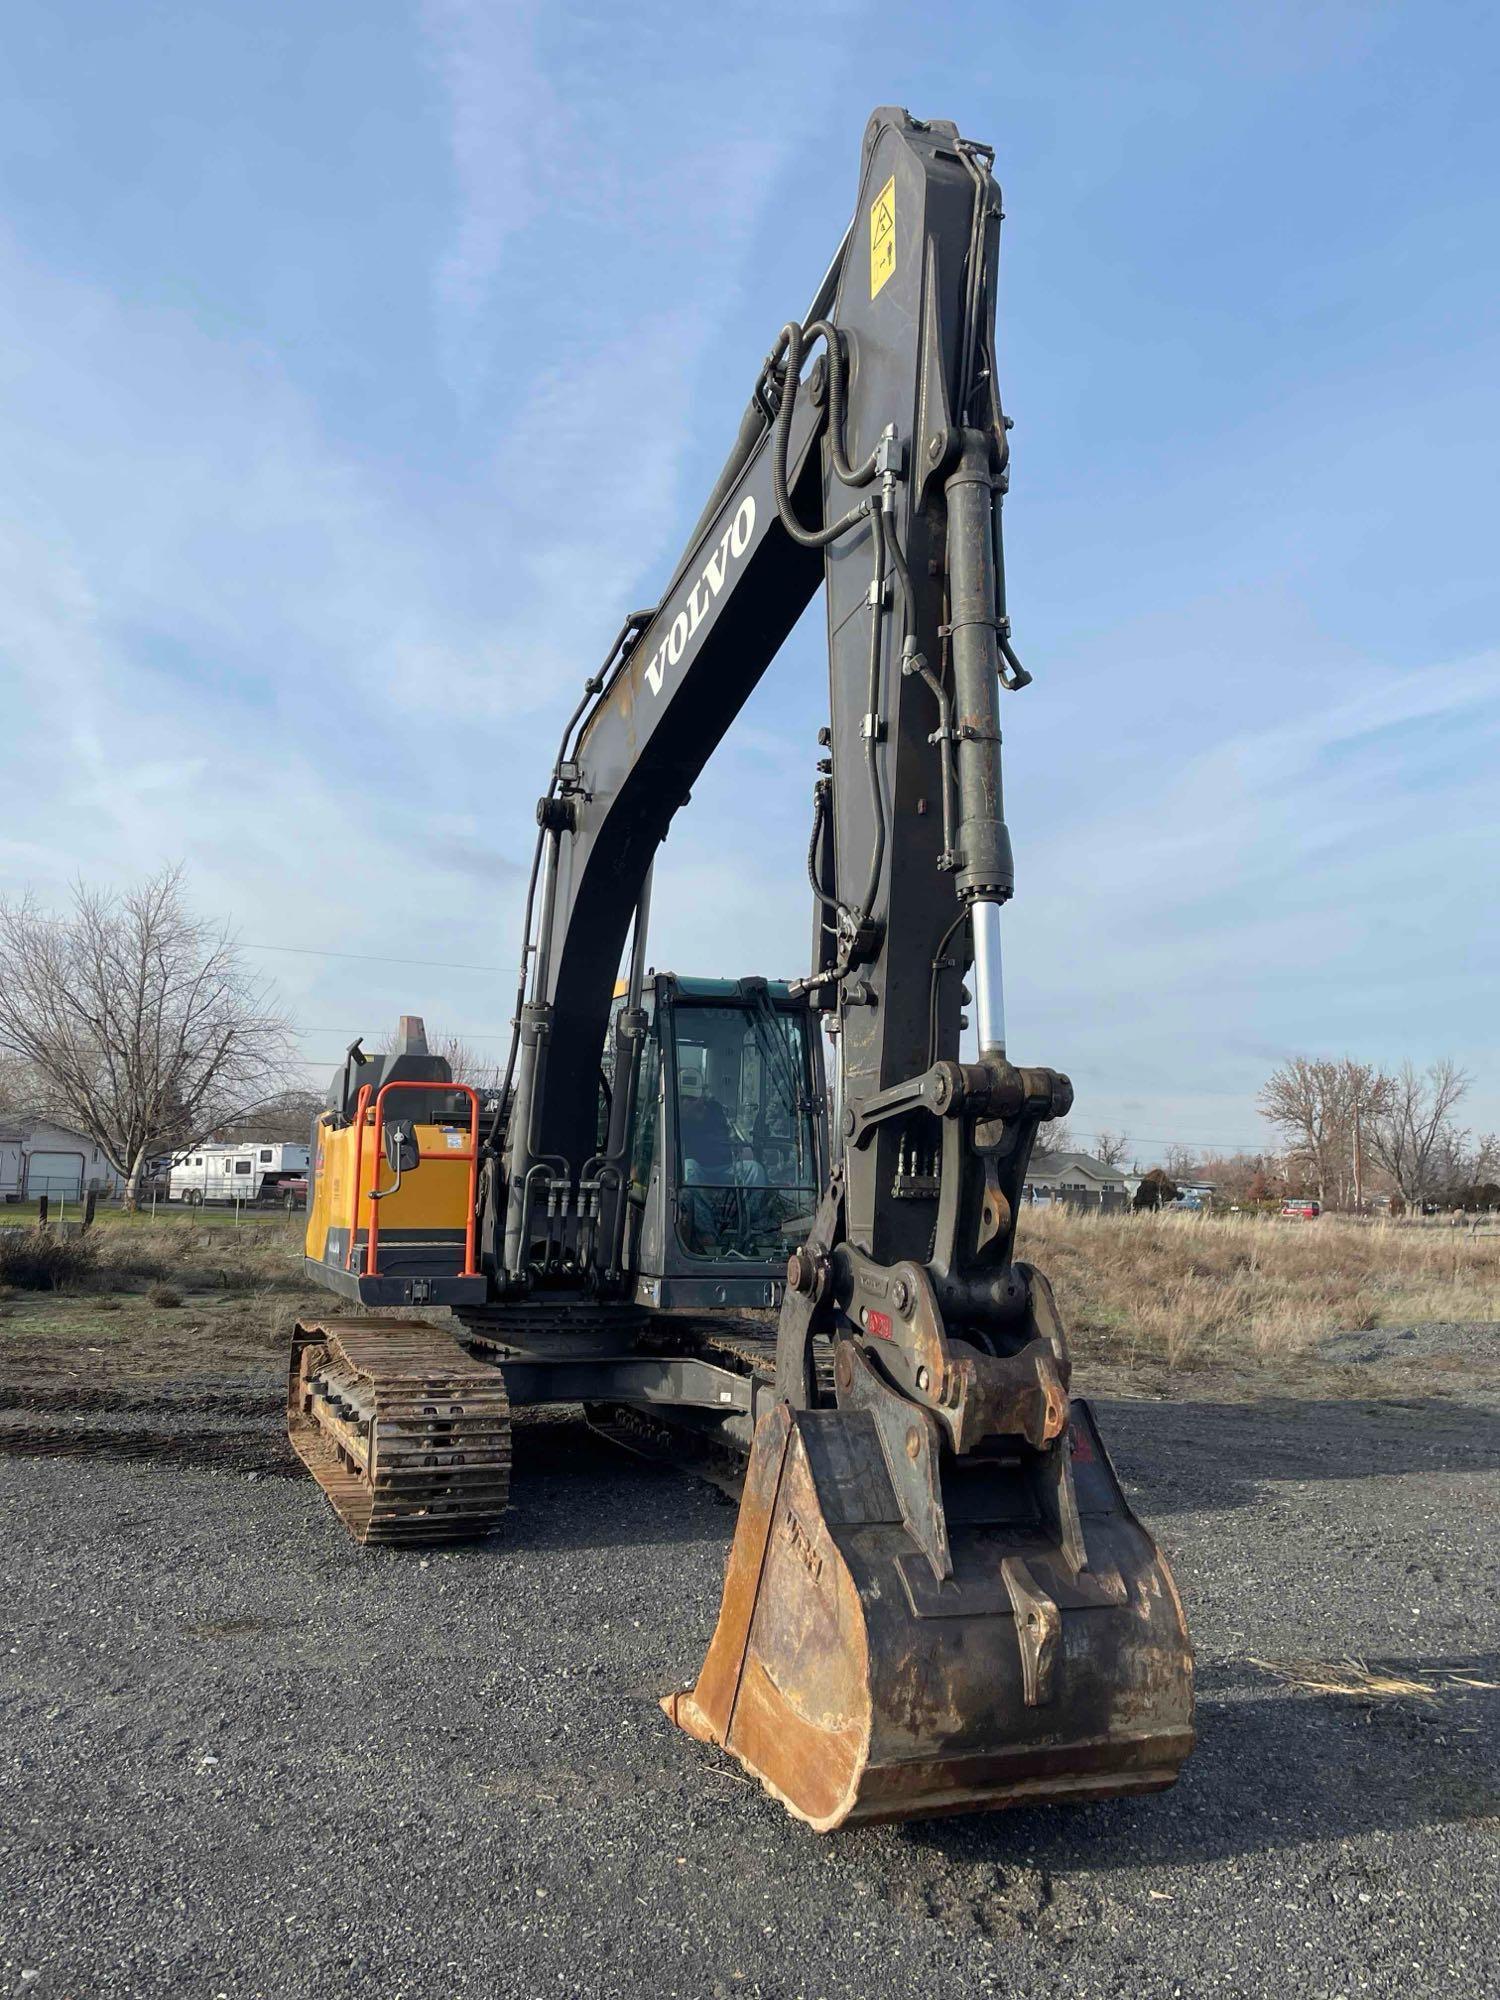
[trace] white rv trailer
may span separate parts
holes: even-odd
[[[234,1144],[206,1143],[173,1158],[170,1171],[168,1199],[196,1206],[203,1203],[276,1201],[291,1209],[305,1203],[310,1157],[306,1144],[250,1141]]]

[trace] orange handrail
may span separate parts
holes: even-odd
[[[467,1161],[469,1168],[464,1268],[461,1275],[472,1278],[479,1275],[474,1259],[479,1125],[479,1099],[474,1087],[455,1083],[395,1080],[382,1086],[374,1099],[374,1142],[375,1178],[378,1183],[383,1119],[383,1100],[390,1091],[440,1091],[468,1096],[470,1104],[470,1145],[466,1154],[446,1149],[440,1153],[418,1151],[417,1160],[442,1158],[452,1161]],[[378,1207],[376,1203],[378,1189],[372,1189],[364,1276],[378,1276]],[[355,1220],[357,1226],[358,1179],[357,1175]]]
[[[351,1270],[358,1231],[358,1209],[361,1191],[364,1117],[372,1087],[366,1085],[359,1088],[354,1116],[355,1144],[353,1195],[349,1241],[346,1249],[345,1268]]]

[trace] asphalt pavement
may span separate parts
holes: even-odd
[[[1478,1995],[1500,1992],[1500,1733],[1491,1683],[1500,1682],[1496,1559],[1500,1425],[1488,1394],[1413,1395],[1408,1400],[1112,1401],[1095,1404],[1132,1497],[1174,1560],[1199,1654],[1199,1746],[1172,1793],[814,1837],[720,1756],[671,1729],[656,1698],[693,1678],[714,1622],[734,1506],[710,1485],[622,1458],[571,1420],[521,1425],[509,1532],[488,1547],[431,1554],[355,1550],[281,1441],[273,1355],[219,1387],[213,1377],[85,1391],[64,1374],[16,1377],[0,1403],[0,1499],[7,1577],[1,1609],[0,1989],[50,2000],[95,1994],[265,1996],[764,1996],[778,2000],[990,1992],[1040,1997]],[[1428,1698],[1322,1696],[1288,1684],[1279,1667],[1353,1656],[1425,1681]]]

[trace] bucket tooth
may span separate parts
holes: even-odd
[[[905,1525],[869,1411],[770,1409],[757,1429],[717,1627],[696,1686],[662,1704],[687,1733],[725,1748],[795,1815],[821,1832],[852,1823],[1156,1790],[1171,1784],[1193,1743],[1191,1655],[1180,1603],[1165,1561],[1126,1505],[1085,1403],[1073,1403],[1070,1430],[1050,1449],[1071,1451],[1090,1566],[1075,1570],[1046,1525],[1048,1509],[1035,1498],[1035,1467],[1022,1463],[962,1466],[963,1502],[948,1509],[953,1573],[940,1579]]]

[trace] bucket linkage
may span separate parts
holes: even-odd
[[[896,1388],[870,1341],[835,1339],[835,1408],[800,1406],[794,1389],[764,1415],[756,1433],[715,1633],[696,1686],[662,1704],[688,1733],[726,1749],[794,1814],[821,1831],[861,1822],[1156,1790],[1172,1784],[1193,1743],[1192,1656],[1181,1604],[1166,1562],[1127,1504],[1087,1404],[1069,1399],[1069,1358],[1049,1285],[1038,1272],[1017,1263],[1027,1303],[1010,1352],[996,1355],[944,1332],[923,1267],[899,1266],[885,1295],[911,1298],[933,1399],[920,1404]],[[846,1272],[865,1261],[846,1251],[834,1257]]]

